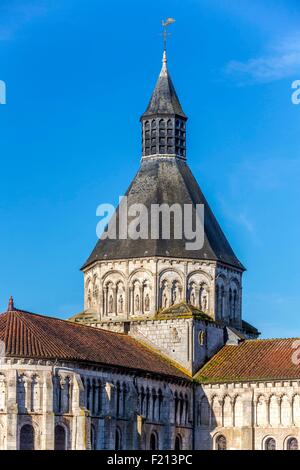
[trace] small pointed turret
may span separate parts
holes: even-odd
[[[182,109],[179,99],[176,92],[167,67],[167,57],[166,50],[164,50],[163,55],[161,72],[160,73],[154,90],[147,108],[145,112],[142,116],[142,118],[149,117],[156,115],[174,115],[182,117],[186,120],[187,118],[185,114]]]
[[[177,157],[182,159],[186,159],[186,125],[187,117],[183,111],[167,68],[167,57],[166,50],[163,51],[162,67],[156,85],[147,108],[141,119],[143,130],[143,157],[164,156],[170,156]]]

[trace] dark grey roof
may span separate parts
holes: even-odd
[[[162,257],[183,258],[205,260],[216,260],[244,270],[244,268],[235,255],[188,166],[185,161],[175,158],[156,158],[154,159],[144,159],[138,172],[130,186],[126,194],[129,206],[136,203],[143,203],[150,210],[151,204],[161,204],[165,203],[171,205],[177,203],[181,205],[186,204],[204,204],[205,210],[205,237],[203,249],[196,251],[187,250],[185,245],[188,240],[184,238],[179,240],[175,239],[167,240],[162,239],[156,240],[149,239],[145,240],[113,240],[109,239],[99,240],[96,246],[84,267],[98,260],[122,259],[158,256]],[[118,209],[116,219],[118,224]]]
[[[176,115],[182,117],[186,119],[186,116],[183,111],[170,76],[167,69],[165,52],[164,54],[163,61],[163,65],[157,82],[153,93],[149,103],[146,112],[142,115],[142,119],[148,116],[159,115]]]

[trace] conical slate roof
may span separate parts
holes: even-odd
[[[165,257],[187,259],[219,261],[240,269],[245,269],[235,255],[217,221],[187,164],[182,156],[160,154],[149,157],[145,154],[138,172],[126,193],[128,208],[134,204],[142,204],[148,209],[148,234],[151,234],[151,206],[155,204],[159,205],[166,204],[170,207],[174,204],[179,204],[184,214],[184,204],[192,205],[194,216],[196,211],[196,205],[200,204],[204,205],[204,243],[202,248],[197,250],[186,249],[189,241],[184,236],[177,240],[171,232],[171,239],[164,239],[161,235],[158,240],[150,238],[134,240],[130,238],[124,239],[114,239],[108,238],[99,241],[83,268],[95,262],[103,260],[138,258],[145,257]],[[166,60],[166,54],[164,51],[162,68],[148,107],[142,117],[142,121],[149,117],[177,117],[182,120],[187,119],[183,111],[167,69]],[[180,126],[173,137],[171,129],[171,140],[185,139]],[[119,227],[119,208],[116,213],[116,226]],[[159,134],[159,140],[167,138],[165,134]],[[171,227],[175,224],[171,223]]]
[[[176,115],[186,119],[186,116],[183,111],[167,68],[166,52],[164,51],[162,68],[157,82],[151,98],[147,108],[145,112],[142,116],[142,118],[158,115]]]
[[[95,248],[83,268],[97,261],[113,259],[123,259],[158,256],[164,257],[219,261],[241,269],[245,269],[235,255],[206,200],[186,162],[176,158],[155,158],[151,159],[144,159],[138,172],[126,193],[128,206],[139,203],[144,204],[150,215],[151,204],[167,204],[171,206],[176,203],[181,205],[182,209],[185,204],[191,204],[194,209],[196,204],[204,204],[204,246],[199,250],[189,250],[185,247],[188,241],[184,236],[180,239],[174,239],[166,240],[161,238],[157,240],[151,239],[146,240],[118,239],[109,239],[99,240]],[[119,209],[116,213],[116,221],[117,227],[119,220]],[[151,220],[149,215],[149,233],[151,233]]]

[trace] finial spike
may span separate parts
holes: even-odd
[[[9,300],[8,309],[8,311],[13,311],[15,310],[13,297],[11,296]]]
[[[162,68],[160,74],[160,76],[166,76],[167,74],[167,54],[165,49],[163,53],[162,64]]]

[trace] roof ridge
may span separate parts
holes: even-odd
[[[283,341],[300,340],[300,337],[287,337],[283,338],[264,338],[252,339],[248,339],[244,341],[243,342],[243,343],[248,342],[246,343],[253,342],[264,342],[271,341],[275,342]]]

